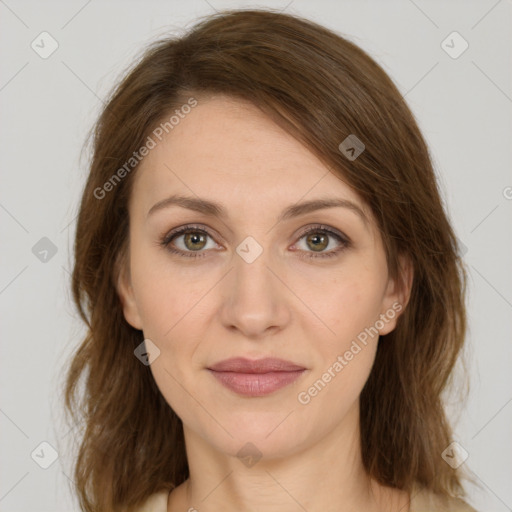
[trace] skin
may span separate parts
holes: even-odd
[[[366,475],[361,460],[359,430],[359,397],[373,364],[379,336],[373,337],[308,404],[299,403],[298,394],[309,389],[350,347],[357,335],[371,326],[396,303],[406,306],[412,277],[409,267],[405,266],[405,286],[399,287],[389,275],[383,245],[370,210],[353,190],[304,147],[251,104],[219,95],[200,98],[197,106],[145,157],[136,173],[129,207],[130,225],[129,257],[117,285],[126,320],[159,347],[160,354],[150,366],[156,382],[164,397],[183,422],[190,478],[169,495],[168,510],[234,511],[239,510],[294,511],[392,511],[409,511],[409,496],[405,492],[381,486]],[[206,368],[222,360],[239,356],[250,358],[277,357],[305,366],[306,370],[296,382],[264,397],[243,397],[222,386]],[[175,205],[147,214],[155,203],[177,193],[220,202],[229,214],[224,220]],[[322,197],[336,197],[351,201],[363,211],[367,223],[351,208],[339,207],[319,210],[280,222],[276,218],[290,204]],[[159,243],[172,229],[191,223],[212,233],[198,242],[179,235],[171,244],[189,254],[198,249],[205,257],[192,258],[173,254]],[[320,224],[339,231],[351,240],[349,245],[331,258],[306,258],[311,255],[330,252],[343,245],[330,235],[318,249],[314,238],[301,235],[303,228]],[[264,251],[250,264],[235,251],[248,235],[254,238]],[[244,465],[236,453],[249,442],[262,457],[251,467]],[[382,336],[395,328],[397,314],[378,331]]]

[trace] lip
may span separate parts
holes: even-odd
[[[267,395],[276,391],[290,384],[300,377],[305,372],[306,368],[285,360],[273,358],[267,358],[256,360],[251,360],[244,358],[234,358],[225,360],[208,367],[209,371],[219,382],[232,391],[241,395],[254,397]]]

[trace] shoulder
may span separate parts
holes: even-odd
[[[415,487],[411,493],[411,499],[410,512],[477,512],[475,509],[462,500],[454,497],[448,498],[438,495],[426,489],[418,487]]]
[[[167,507],[169,492],[167,491],[161,491],[150,496],[137,510],[137,512],[167,512]]]

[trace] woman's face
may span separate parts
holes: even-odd
[[[340,439],[340,432],[353,432],[358,418],[358,398],[371,370],[379,335],[392,331],[404,300],[389,276],[383,246],[370,211],[357,194],[309,151],[249,103],[219,96],[201,101],[151,149],[136,172],[129,210],[130,220],[129,264],[118,285],[126,319],[160,350],[150,367],[164,398],[183,421],[186,433],[224,453],[241,456],[251,451],[269,458],[287,456],[312,446],[326,438]],[[317,209],[307,203],[320,200],[338,202],[337,206]],[[172,235],[174,231],[188,225],[189,233]],[[188,197],[180,203],[166,200],[174,196]],[[285,363],[262,362],[266,358],[278,358]]]

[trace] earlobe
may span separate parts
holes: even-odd
[[[116,290],[120,300],[125,320],[133,327],[142,331],[142,324],[134,294],[133,288],[131,282],[131,275],[125,261],[119,265],[119,270],[117,279]]]

